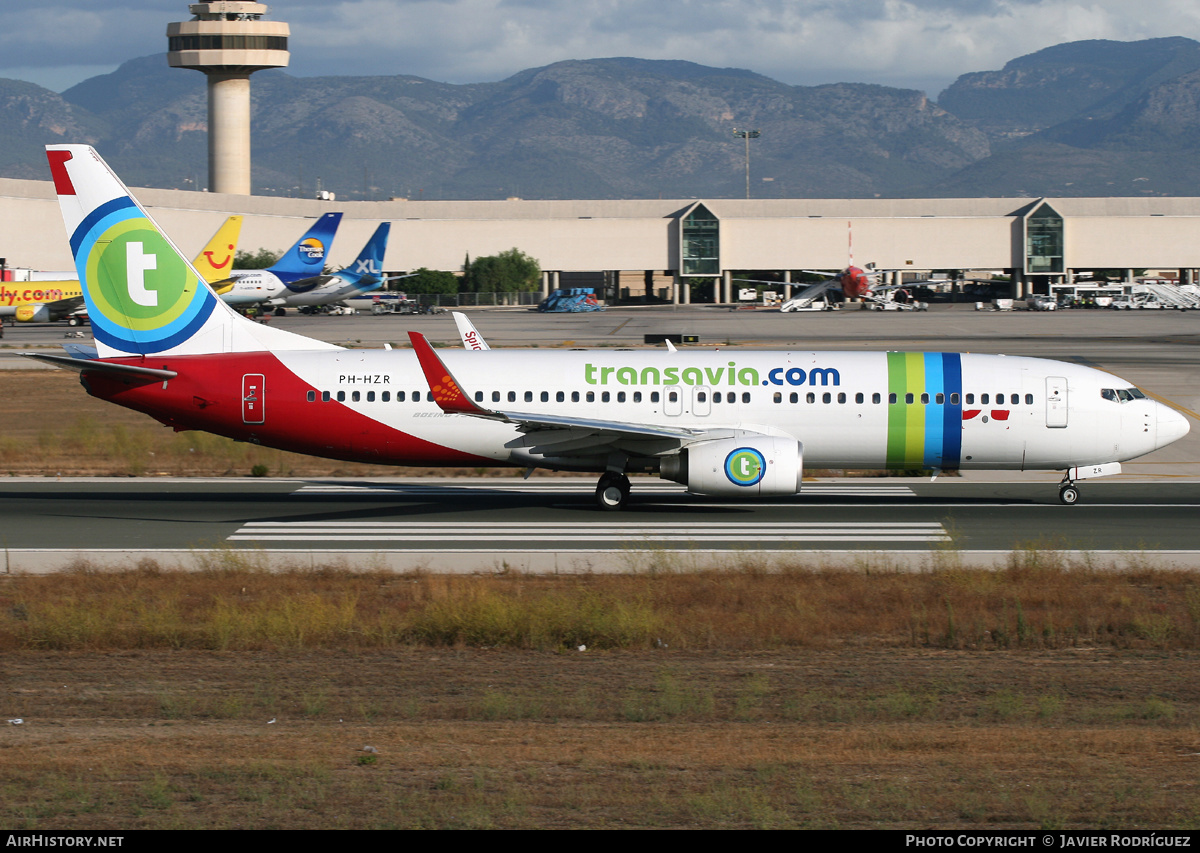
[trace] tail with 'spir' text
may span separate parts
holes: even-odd
[[[185,355],[282,350],[330,350],[338,347],[258,324],[239,315],[219,299],[98,154],[87,145],[47,145],[49,163],[100,358],[157,355]]]

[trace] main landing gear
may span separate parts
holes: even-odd
[[[1059,493],[1059,499],[1062,504],[1067,505],[1073,505],[1078,502],[1080,495],[1078,488],[1073,481],[1066,477],[1060,484]]]
[[[631,486],[628,477],[622,473],[606,472],[599,479],[595,493],[597,505],[602,509],[612,511],[623,509],[630,492]]]

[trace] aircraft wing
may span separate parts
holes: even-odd
[[[515,424],[529,438],[512,442],[509,446],[530,446],[537,452],[548,453],[552,447],[555,455],[570,453],[585,455],[601,448],[631,443],[642,445],[650,442],[655,448],[649,452],[667,452],[697,441],[734,436],[738,431],[731,429],[672,427],[558,415],[524,413],[491,409],[478,405],[458,383],[422,334],[410,331],[409,336],[435,400],[444,412]]]
[[[42,303],[49,311],[52,319],[59,319],[86,309],[84,297],[81,294],[77,296],[68,297],[50,302]]]

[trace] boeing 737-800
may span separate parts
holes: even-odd
[[[1089,367],[1033,358],[936,352],[660,351],[433,350],[423,336],[409,332],[413,350],[348,350],[245,320],[214,295],[94,150],[85,145],[49,146],[48,155],[67,230],[91,315],[98,350],[94,359],[31,355],[79,371],[89,394],[151,415],[176,430],[198,429],[290,451],[346,460],[449,466],[506,465],[598,472],[597,504],[620,509],[629,494],[628,472],[655,472],[700,494],[746,497],[799,493],[804,467],[1064,470],[1060,500],[1075,503],[1078,479],[1117,473],[1121,463],[1176,441],[1190,429],[1183,415],[1146,397],[1129,382]]]

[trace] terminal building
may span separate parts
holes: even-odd
[[[606,283],[610,291],[671,301],[733,302],[735,271],[773,271],[843,269],[850,262],[898,271],[1001,271],[1012,275],[1013,297],[1046,292],[1051,284],[1070,283],[1081,271],[1153,269],[1178,270],[1181,282],[1195,282],[1200,265],[1200,198],[764,199],[413,201],[348,202],[152,189],[133,190],[187,257],[199,250],[229,214],[245,215],[240,248],[280,250],[292,244],[317,216],[338,209],[346,214],[328,260],[335,267],[349,264],[381,220],[393,223],[384,267],[392,273],[422,268],[458,272],[466,259],[517,248],[538,260],[543,270],[543,293],[561,286]],[[0,179],[1,253],[12,266],[68,271],[71,259],[51,181]]]

